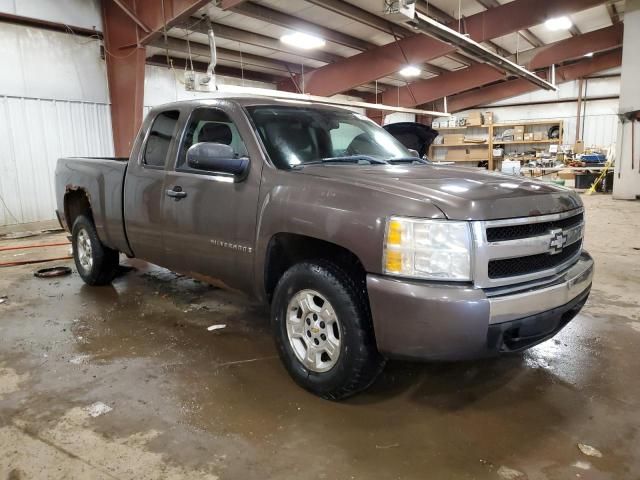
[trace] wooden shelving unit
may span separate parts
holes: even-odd
[[[483,146],[485,147],[489,145],[488,141],[483,143],[475,142],[466,142],[464,143],[447,144],[431,145],[435,148],[448,147],[458,147],[462,146],[469,147],[479,146]]]
[[[429,152],[429,156],[433,158],[433,150],[438,149],[462,147],[472,148],[479,147],[485,147],[487,151],[486,161],[488,162],[488,169],[493,171],[494,167],[493,149],[495,145],[502,145],[506,148],[513,145],[544,145],[557,144],[561,143],[563,135],[563,120],[537,120],[539,121],[503,123],[505,122],[476,126],[450,127],[439,128],[437,132],[465,132],[470,129],[487,129],[487,141],[483,143],[471,142],[431,145]],[[494,140],[495,135],[501,130],[512,128],[516,126],[524,126],[525,133],[534,133],[534,130],[544,130],[555,125],[559,126],[559,139],[504,141],[498,141]],[[463,160],[452,159],[448,160],[443,161],[464,162],[474,162],[484,161],[483,159]],[[545,129],[540,127],[548,127]]]

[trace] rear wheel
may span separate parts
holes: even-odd
[[[272,308],[272,325],[276,343],[281,359],[293,379],[304,388],[324,398],[335,400],[343,399],[365,389],[373,382],[384,366],[384,361],[376,348],[364,286],[359,286],[349,274],[336,265],[327,262],[309,263],[304,262],[291,267],[280,280],[275,290]]]
[[[93,223],[88,217],[81,215],[75,221],[72,230],[72,236],[73,254],[76,267],[83,281],[89,285],[105,285],[111,282],[116,275],[119,262],[119,252],[103,245],[99,239]]]

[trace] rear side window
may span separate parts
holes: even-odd
[[[179,115],[179,111],[175,110],[159,113],[153,123],[146,143],[143,158],[143,163],[148,166],[161,167],[165,166],[166,161],[172,139],[175,135]]]

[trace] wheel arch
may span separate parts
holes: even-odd
[[[65,221],[70,232],[72,230],[75,220],[81,215],[85,215],[93,221],[93,215],[90,197],[86,190],[80,188],[72,189],[67,190],[64,196],[64,211]]]
[[[304,261],[328,261],[340,267],[355,278],[366,289],[366,271],[362,262],[354,252],[342,246],[325,240],[301,234],[281,232],[273,235],[270,239],[267,246],[263,273],[264,291],[267,300],[271,302],[274,290],[280,278],[291,266]]]

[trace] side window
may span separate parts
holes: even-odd
[[[213,108],[200,108],[194,110],[187,125],[181,147],[176,166],[176,170],[191,170],[186,164],[186,154],[189,148],[196,143],[205,142],[220,143],[228,145],[232,147],[237,157],[244,157],[248,156],[246,147],[240,135],[236,126],[224,111]]]
[[[159,113],[154,120],[144,149],[143,164],[156,167],[164,167],[166,162],[167,156],[172,139],[175,135],[176,128],[179,116],[179,111],[174,110]]]

